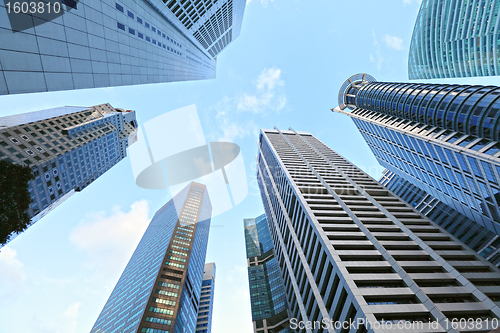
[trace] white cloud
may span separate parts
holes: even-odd
[[[80,314],[79,311],[81,304],[80,302],[76,302],[68,307],[66,311],[64,313],[65,316],[70,319],[74,319],[78,318]]]
[[[275,1],[273,0],[260,0],[260,2],[262,5],[262,6],[266,8],[269,2],[271,2],[271,3]],[[254,0],[247,0],[246,3],[247,5],[253,1]]]
[[[5,245],[0,252],[0,302],[13,302],[19,295],[19,291],[23,286],[26,279],[27,275],[24,269],[24,264],[17,258],[17,251]]]
[[[245,92],[235,97],[224,96],[219,102],[211,107],[210,117],[209,122],[214,123],[210,128],[215,129],[216,135],[215,140],[220,141],[233,142],[244,137],[249,136],[257,137],[259,132],[259,126],[255,121],[255,117],[245,117],[243,121],[237,118],[248,111],[254,114],[265,115],[272,112],[279,112],[283,110],[287,103],[287,99],[284,88],[285,83],[282,77],[282,73],[279,68],[273,67],[271,68],[265,68],[260,74],[255,82],[255,91],[252,93]]]
[[[422,0],[403,0],[404,7],[405,6],[412,5],[414,3],[420,5]]]
[[[281,69],[274,67],[268,69],[264,69],[257,79],[256,88],[256,94],[251,94],[245,93],[238,98],[237,109],[240,111],[249,111],[256,114],[266,111],[280,111],[286,106],[286,96],[283,91],[284,82],[281,78]]]
[[[373,44],[375,48],[375,55],[371,54],[370,53],[369,60],[370,62],[375,64],[378,70],[380,71],[385,60],[383,56],[382,55],[380,45],[376,36],[375,32],[372,30],[373,42]]]
[[[400,38],[396,36],[392,36],[388,34],[386,34],[384,38],[384,42],[386,43],[387,47],[397,50],[403,50],[403,44],[402,46],[403,41],[402,38]]]
[[[70,241],[79,249],[87,253],[88,259],[83,266],[89,269],[94,269],[103,278],[115,277],[116,272],[121,272],[126,264],[138,243],[149,223],[149,203],[145,200],[133,202],[129,212],[123,212],[121,207],[113,207],[113,213],[108,217],[104,212],[96,213],[90,215],[76,227],[72,231],[69,237]]]

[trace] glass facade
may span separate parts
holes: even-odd
[[[407,331],[397,324],[408,322],[421,322],[418,332],[454,331],[447,323],[455,319],[474,320],[482,318],[474,329],[486,331],[492,327],[486,324],[486,318],[498,318],[500,314],[495,291],[500,276],[498,268],[465,246],[400,198],[309,133],[297,132],[292,129],[284,132],[277,128],[260,132],[257,178],[272,239],[284,282],[287,300],[290,305],[291,320],[329,323],[328,327],[315,327],[310,331],[349,332]],[[392,329],[377,329],[376,324],[391,324]],[[359,323],[353,328],[347,324],[347,329],[337,325],[351,322]]]
[[[91,332],[163,332],[178,333],[195,331],[197,315],[200,304],[204,268],[210,223],[211,205],[205,186],[193,182],[157,211],[92,329]]]
[[[484,258],[496,266],[500,266],[500,236],[483,227],[427,193],[423,190],[386,169],[383,174],[382,178],[379,182],[407,202],[469,247],[477,252]]]
[[[154,0],[142,0],[120,1],[109,0],[105,1],[71,1],[74,5],[57,18],[20,31],[9,23],[6,5],[2,0],[0,9],[3,19],[0,25],[0,43],[2,50],[0,57],[0,94],[11,94],[143,84],[216,78],[216,56],[239,35],[245,7],[245,0],[158,1]],[[11,14],[14,23],[22,18]]]
[[[333,110],[350,116],[375,155],[380,164],[477,223],[496,234],[500,234],[500,194],[500,146],[498,142],[498,127],[495,123],[500,115],[497,94],[500,90],[496,87],[366,82],[360,79],[348,82],[355,90],[343,85],[338,97],[345,103]],[[347,101],[344,91],[353,92],[351,98]]]
[[[101,175],[127,156],[126,148],[134,142],[137,129],[136,112],[113,108],[109,103],[90,107],[63,107],[4,117],[0,118],[0,159],[13,163],[31,167],[36,178],[29,182],[29,190],[32,200],[28,213],[34,223],[60,204],[71,195],[82,190]],[[10,240],[17,236],[12,234]]]
[[[252,316],[254,327],[254,332],[259,333],[295,332],[289,328],[289,321],[288,306],[278,260],[275,256],[274,247],[265,214],[256,218],[246,219],[244,221],[245,240],[248,264],[248,271]]]
[[[212,329],[213,303],[214,305],[215,282],[216,268],[215,263],[206,263],[204,271],[202,285],[200,303],[198,313],[196,329],[196,333],[211,333]]]
[[[474,1],[470,0],[423,0],[415,25],[411,42],[408,67],[409,79],[426,79],[500,75],[499,60],[500,45],[498,41],[500,37],[499,27],[500,23],[499,11],[500,7],[500,2],[493,0]]]

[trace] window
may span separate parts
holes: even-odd
[[[136,18],[138,23],[142,24],[143,22],[143,20],[139,17],[137,16]]]
[[[20,141],[16,138],[13,137],[9,139],[11,140],[11,141],[16,144],[20,143]]]
[[[31,150],[26,150],[26,153],[29,155],[34,155],[34,152]]]
[[[122,30],[125,31],[125,25],[119,22],[117,22],[117,27]]]
[[[150,28],[150,27],[149,23],[145,22],[145,24],[146,28]]]
[[[115,5],[116,9],[122,12],[124,12],[124,10],[123,6],[119,5],[121,4],[115,3]]]
[[[131,28],[127,29],[129,30],[129,33],[135,35],[135,30]]]
[[[127,15],[131,18],[134,19],[134,15],[131,11],[127,11]]]
[[[21,138],[26,141],[30,140],[29,139],[29,137],[25,135],[21,135]]]
[[[151,26],[151,30],[154,32],[156,32],[157,31],[155,27],[153,26]]]
[[[143,39],[143,34],[139,32],[138,33],[138,37],[142,39]]]
[[[151,41],[150,37],[146,36],[146,41],[150,42]]]

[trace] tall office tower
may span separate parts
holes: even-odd
[[[73,194],[82,190],[126,156],[126,148],[135,141],[137,129],[136,112],[116,109],[107,103],[91,107],[63,107],[32,112],[0,118],[0,159],[20,165],[31,167],[36,178],[29,182],[29,191],[33,200],[27,213],[34,223]]]
[[[216,269],[215,263],[206,263],[204,269],[203,278],[201,290],[201,294],[199,307],[197,317],[196,333],[211,333],[212,329],[212,321],[214,298],[215,277]]]
[[[357,74],[348,79],[341,88],[339,95],[339,107],[333,110],[350,116],[369,145],[381,165],[400,176],[467,217],[496,234],[500,234],[500,213],[499,209],[500,197],[500,146],[498,142],[500,133],[500,87],[456,85],[392,83],[376,82],[374,78],[365,74]]]
[[[478,319],[479,325],[472,330],[484,331],[487,318],[489,324],[500,315],[498,299],[500,271],[366,174],[309,133],[275,130],[261,130],[259,143],[258,172],[259,187],[292,314],[291,327],[299,326],[299,322],[332,321],[344,325],[325,328],[322,332],[388,332],[384,328],[392,327],[395,332],[407,331],[397,327],[405,321],[422,321],[412,332],[457,332],[450,326],[454,318]],[[354,328],[343,323],[355,321]],[[307,332],[320,332],[317,326]]]
[[[2,0],[0,7],[3,19],[0,25],[0,44],[2,48],[0,55],[0,94],[12,94],[155,83],[215,78],[217,54],[239,36],[246,0],[177,0],[81,1],[65,0],[61,10],[65,13],[49,20],[47,10],[42,14],[16,14],[12,2],[9,7]]]
[[[446,1],[434,0],[423,0],[415,25],[410,47],[408,72],[410,79],[427,79],[484,76],[500,75],[500,58],[498,54],[498,45],[500,21],[500,2],[493,0],[478,1],[464,0],[450,0]]]
[[[441,227],[450,233],[462,242],[474,250],[497,267],[500,265],[500,236],[483,227],[430,195],[423,190],[386,169],[384,170],[382,178],[379,182],[411,205]]]
[[[281,275],[279,264],[275,254],[272,240],[267,220],[265,214],[256,218],[244,219],[244,227],[248,269],[253,326],[255,333],[286,333],[295,331],[290,329],[289,324],[289,315],[288,308],[283,281]]]
[[[103,332],[178,333],[195,332],[200,298],[212,208],[205,185],[193,182],[157,211],[110,296],[92,329],[92,333]]]

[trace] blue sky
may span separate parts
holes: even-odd
[[[217,266],[213,333],[252,332],[243,230],[243,219],[260,215],[263,209],[255,178],[255,159],[259,129],[277,127],[309,132],[378,179],[382,171],[350,119],[330,111],[337,103],[338,89],[349,76],[362,72],[369,73],[380,81],[407,81],[407,59],[410,40],[420,0],[349,0],[253,0],[248,2],[240,36],[219,55],[215,80],[5,96],[1,96],[0,116],[15,114],[66,105],[85,106],[108,103],[116,107],[136,110],[139,124],[166,112],[195,103],[208,141],[232,141],[240,145],[244,157],[250,192],[241,204],[213,219],[206,261],[215,261]],[[76,194],[0,251],[0,332],[18,333],[45,332],[84,333],[91,329],[153,214],[171,197],[167,191],[141,189],[135,185],[128,157],[80,193]],[[453,80],[459,83],[499,84],[498,78]]]

